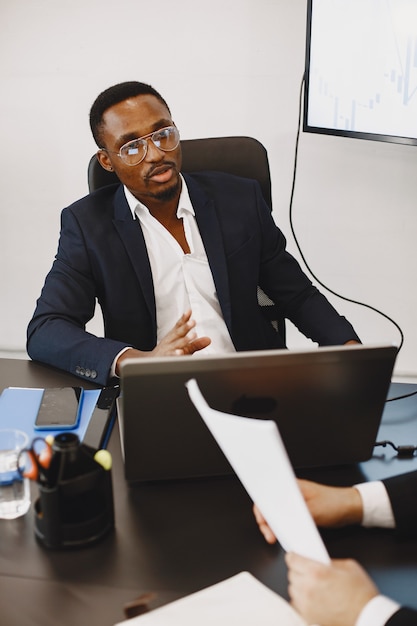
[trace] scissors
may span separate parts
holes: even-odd
[[[22,476],[38,482],[44,485],[48,485],[49,482],[48,471],[51,461],[53,453],[51,445],[47,440],[41,437],[37,437],[33,439],[30,447],[22,450],[19,455],[19,469],[20,467],[20,456],[25,455],[25,461],[22,465],[22,469],[19,470]]]

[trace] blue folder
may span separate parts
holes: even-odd
[[[35,437],[45,437],[49,435],[55,436],[63,430],[45,430],[39,431],[34,428],[35,421],[44,389],[32,388],[9,387],[4,389],[0,397],[0,428],[13,428],[21,430],[28,434],[30,441]],[[101,391],[101,389],[84,390],[80,419],[77,427],[64,432],[71,432],[77,434],[81,442],[87,430],[89,422],[94,410]]]

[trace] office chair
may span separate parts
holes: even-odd
[[[193,172],[205,170],[219,171],[257,180],[260,185],[262,193],[267,204],[272,209],[271,185],[269,163],[266,149],[259,141],[250,137],[220,137],[188,140],[181,140],[182,156],[182,172]],[[115,172],[109,172],[100,166],[95,154],[93,155],[88,165],[88,184],[90,192],[104,186],[119,182]],[[285,320],[279,313],[275,305],[262,290],[258,287],[258,301],[264,314],[278,332],[285,343]]]

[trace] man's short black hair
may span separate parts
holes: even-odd
[[[90,127],[95,141],[98,147],[102,147],[102,140],[101,133],[103,122],[103,116],[106,110],[113,106],[130,98],[142,95],[152,95],[165,105],[169,112],[170,111],[166,102],[160,94],[150,85],[141,82],[133,81],[129,81],[113,85],[98,95],[92,106],[90,112]]]

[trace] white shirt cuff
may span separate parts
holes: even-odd
[[[363,506],[363,513],[362,526],[367,527],[395,528],[395,520],[388,494],[382,481],[373,481],[354,485],[361,495]]]
[[[382,595],[378,595],[369,601],[362,610],[354,626],[368,626],[372,623],[372,626],[384,626],[389,619],[400,607],[400,605],[392,600]]]
[[[131,346],[128,346],[121,350],[116,356],[112,364],[110,371],[110,377],[118,377],[116,374],[116,364],[119,357],[125,352],[130,349],[131,349]]]

